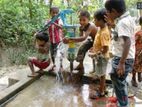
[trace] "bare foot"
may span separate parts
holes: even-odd
[[[53,65],[50,71],[55,71],[56,65]]]
[[[44,71],[41,69],[37,71],[34,73],[44,74]]]

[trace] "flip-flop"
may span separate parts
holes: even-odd
[[[90,94],[89,97],[91,99],[97,99],[105,96],[105,94],[102,94],[98,91],[97,90],[95,94]]]

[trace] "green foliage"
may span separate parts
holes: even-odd
[[[0,47],[7,47],[22,48],[22,51],[9,51],[10,54],[9,57],[11,61],[11,63],[21,64],[25,64],[28,56],[33,55],[34,51],[32,45],[33,42],[32,41],[34,32],[39,29],[44,25],[44,21],[48,18],[49,18],[49,8],[50,4],[45,4],[45,0],[0,0]],[[64,9],[69,8],[73,9],[75,12],[69,20],[72,20],[73,23],[78,23],[78,14],[81,9],[88,9],[91,14],[92,17],[94,13],[98,8],[100,8],[104,7],[103,0],[68,0],[67,4],[65,6],[64,0],[53,0],[53,3],[51,3],[55,6],[57,6],[61,9],[60,10]],[[126,0],[126,3],[128,7],[128,9],[135,8],[136,6],[136,2],[141,1],[142,1],[142,0]]]
[[[7,55],[9,59],[10,63],[10,64],[14,65],[12,64],[22,65],[26,65],[27,63],[27,61],[28,57],[33,56],[35,56],[36,50],[32,48],[26,49],[28,50],[21,48],[18,49],[14,48],[8,48],[7,50],[6,48]]]
[[[0,5],[0,26],[0,38],[3,43],[3,44],[12,46],[14,45],[18,46],[19,45],[28,47],[26,46],[30,45],[33,34],[34,31],[40,28],[41,25],[42,27],[43,21],[46,18],[48,10],[48,7],[44,5],[43,4],[39,5],[38,4],[33,2],[32,5],[32,6],[27,3],[29,2],[22,2],[22,4],[17,0],[11,0],[13,1],[7,0],[1,0]],[[32,17],[30,17],[30,10],[32,13]],[[38,7],[39,9],[36,8]]]

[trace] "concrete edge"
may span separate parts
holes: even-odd
[[[0,105],[1,105],[15,95],[25,88],[31,84],[35,81],[39,79],[41,76],[42,75],[37,75],[37,76],[32,78],[26,79],[28,78],[21,80],[8,88],[7,88],[4,90],[0,92]]]

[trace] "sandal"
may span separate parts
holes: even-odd
[[[105,96],[104,92],[103,94],[98,91],[97,90],[95,94],[90,94],[89,97],[91,99],[97,99]]]

